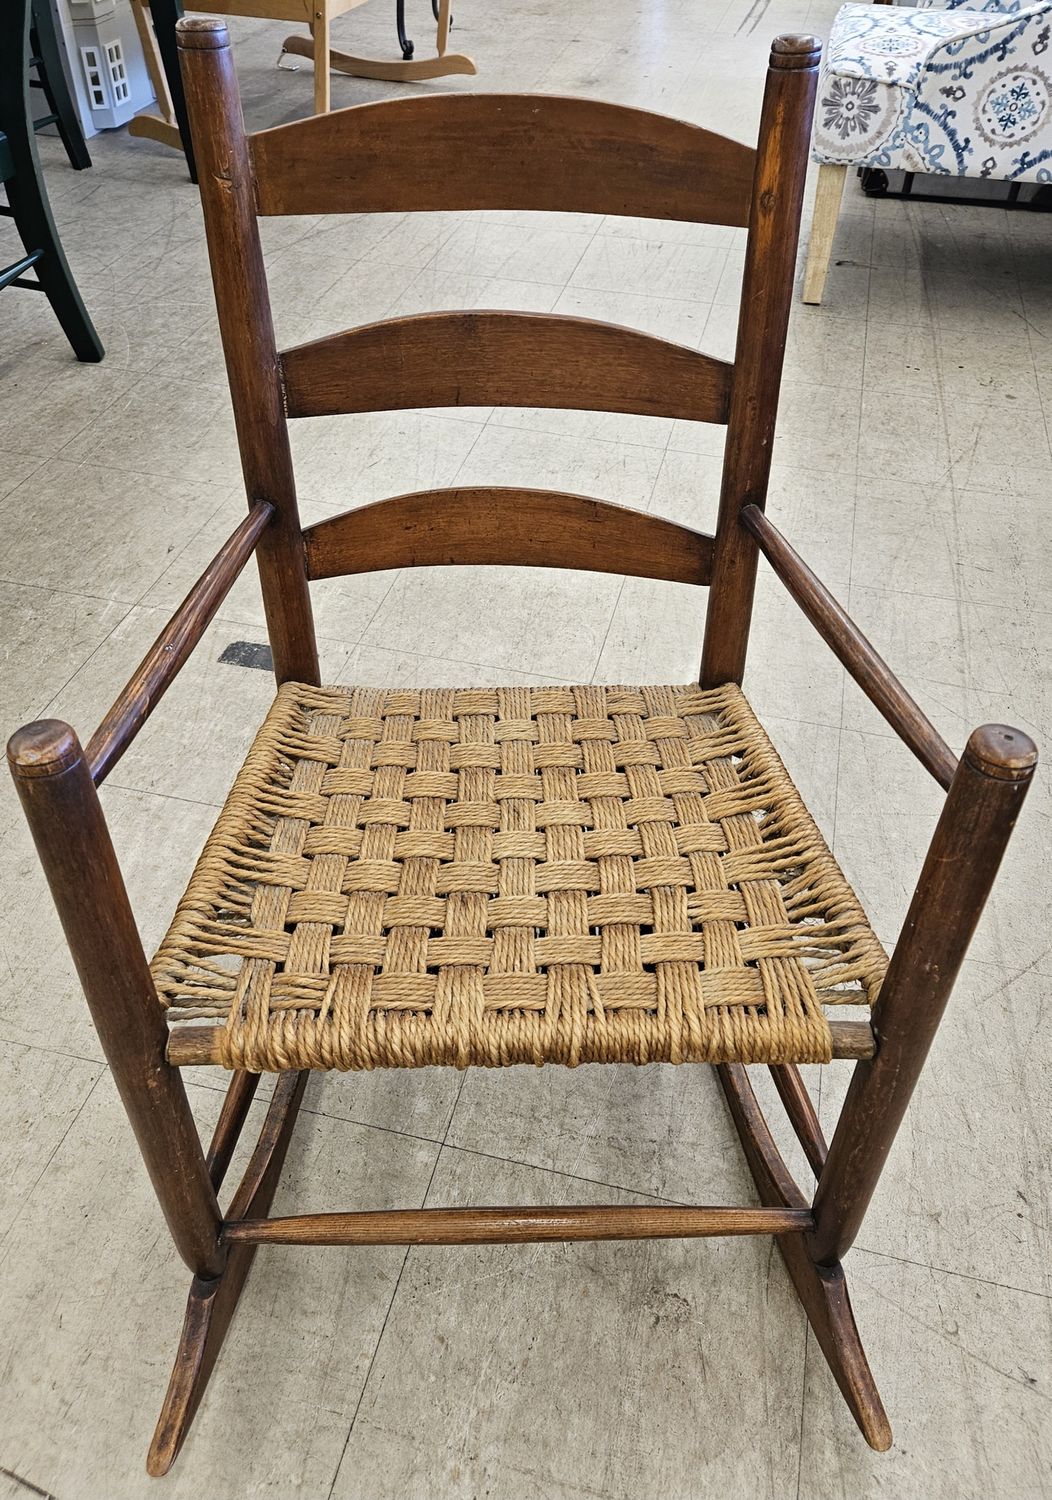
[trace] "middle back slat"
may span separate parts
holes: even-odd
[[[590,100],[547,95],[447,94],[359,105],[260,132],[249,137],[258,211],[262,215],[475,210],[558,211],[671,219],[747,227],[756,151],[691,124],[639,110]]]
[[[579,318],[548,314],[474,311],[415,315],[362,326],[283,351],[280,355],[287,416],[304,417],[377,410],[490,405],[606,411],[726,423],[733,366],[706,354],[625,327]]]

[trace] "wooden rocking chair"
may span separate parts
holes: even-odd
[[[153,1475],[172,1465],[203,1393],[259,1245],[402,1245],[772,1234],[843,1396],[869,1444],[886,1450],[892,1435],[851,1314],[841,1260],[855,1237],[906,1108],[1034,771],[1037,751],[1022,732],[990,724],[973,732],[959,761],[854,625],[764,514],[819,52],[812,37],[780,37],[771,53],[757,150],[638,110],[554,96],[450,96],[364,105],[245,137],[225,25],[192,19],[178,28],[213,274],[250,508],[83,749],[65,723],[40,721],[12,737],[9,760],[102,1043],[176,1245],[194,1276],[174,1371],[147,1463]],[[268,1216],[309,1070],[590,1061],[715,1063],[759,1194],[759,1206],[468,1207]],[[508,208],[683,219],[749,227],[738,341],[734,365],[638,332],[576,318],[476,311],[396,318],[276,352],[256,215]],[[546,565],[709,585],[700,683],[682,686],[383,691],[320,687],[309,581],[360,571],[442,564]],[[580,496],[524,490],[447,490],[400,496],[300,529],[287,429],[288,418],[459,403],[588,408],[726,423],[728,440],[715,536]],[[756,569],[761,552],[823,639],[948,795],[891,963],[741,691]],[[132,742],[253,552],[259,564],[279,690],[152,965],[144,954],[95,789]],[[819,1183],[810,1202],[786,1169],[747,1078],[746,1064],[767,1064]],[[797,1064],[856,1059],[844,1109],[828,1150]],[[280,1074],[258,1145],[225,1213],[216,1198],[262,1070]],[[211,1146],[201,1149],[180,1070],[218,1062],[233,1074]],[[865,1020],[828,1020],[827,1005],[865,1005]]]
[[[454,75],[473,75],[478,71],[471,57],[448,50],[452,0],[432,0],[436,30],[436,54],[416,59],[414,44],[406,35],[404,0],[396,0],[396,30],[402,57],[397,60],[364,58],[330,48],[331,23],[366,0],[194,0],[192,10],[306,23],[310,35],[292,34],[282,43],[282,54],[304,56],[314,63],[314,112],[323,114],[331,108],[331,70],[357,77],[392,82],[421,82]],[[137,115],[129,124],[130,135],[152,139],[185,153],[192,180],[197,181],[195,159],[177,53],[175,29],[183,13],[182,0],[130,0],[138,32],[160,115],[147,112]]]

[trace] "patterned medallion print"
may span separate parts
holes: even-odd
[[[1048,118],[1052,91],[1047,78],[1036,67],[1005,69],[996,75],[978,97],[975,109],[975,124],[983,138],[991,145],[1012,144],[1030,139]]]
[[[925,173],[1044,182],[1052,181],[1052,68],[1043,70],[1052,40],[1052,0],[1029,4],[1022,0],[939,1],[940,8],[922,0],[918,7],[848,4],[839,10],[824,58],[815,119],[813,154],[819,162],[866,165]]]
[[[854,78],[832,79],[829,89],[820,102],[823,129],[828,133],[835,134],[842,140],[867,137],[881,111],[877,97],[878,85],[871,80]]]
[[[858,159],[886,137],[896,121],[901,96],[899,92],[871,79],[847,76],[838,78],[826,77],[820,90],[815,116],[814,137],[816,150],[825,159],[848,161]]]

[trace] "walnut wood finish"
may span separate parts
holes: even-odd
[[[188,1432],[227,1333],[256,1253],[254,1244],[244,1243],[232,1247],[223,1273],[215,1279],[193,1279],[176,1358],[160,1417],[148,1453],[147,1472],[156,1478],[169,1471]],[[281,1075],[256,1146],[230,1208],[228,1218],[267,1213],[273,1200],[308,1076],[303,1072]],[[244,1122],[240,1107],[247,1084],[237,1085],[237,1078],[248,1078],[253,1075],[238,1074],[228,1094],[228,1103],[237,1089],[238,1108],[224,1109],[213,1145],[213,1158],[229,1160]]]
[[[445,1208],[321,1214],[272,1219],[245,1220],[225,1225],[224,1236],[229,1244],[346,1245],[420,1245],[558,1242],[801,1233],[814,1227],[807,1205],[794,1208],[677,1207],[647,1206]]]
[[[176,1246],[193,1273],[212,1277],[222,1269],[226,1256],[219,1242],[219,1210],[180,1076],[166,1061],[167,1026],[152,980],[89,767],[74,731],[59,721],[43,720],[17,731],[7,747],[10,767],[101,1043]]]
[[[715,551],[700,680],[705,689],[743,680],[757,564],[756,541],[739,523],[742,510],[750,504],[765,507],[794,272],[820,50],[814,37],[781,37],[773,45],[763,107],[752,196]]]
[[[805,1240],[795,1235],[778,1235],[775,1240],[812,1329],[849,1408],[869,1446],[880,1452],[890,1448],[893,1435],[855,1324],[843,1271],[837,1263],[825,1269],[815,1265],[808,1252]],[[802,1207],[806,1202],[778,1151],[743,1066],[734,1063],[717,1069],[727,1102],[762,1203],[773,1206]]]
[[[865,686],[900,736],[950,792],[870,1025],[832,1021],[833,1055],[861,1058],[829,1151],[796,1068],[772,1069],[780,1097],[819,1179],[813,1209],[787,1172],[740,1065],[720,1068],[722,1083],[763,1207],[742,1209],[669,1206],[436,1210],[267,1218],[306,1077],[282,1074],[249,1169],[223,1221],[215,1195],[251,1106],[256,1077],[235,1074],[206,1160],[173,1067],[214,1061],[215,1027],[165,1029],[84,754],[66,725],[31,725],[11,742],[11,764],[101,1038],[178,1248],[195,1273],[182,1341],[148,1466],[153,1474],[169,1468],[202,1397],[258,1243],[451,1243],[723,1233],[773,1233],[817,1339],[867,1441],[881,1450],[891,1433],[858,1338],[839,1261],[860,1225],[1033,773],[1035,749],[1019,732],[989,726],[973,735],[959,765],[852,624],[763,517],[818,53],[811,38],[780,38],[772,54],[757,154],[677,122],[593,102],[456,95],[370,105],[263,133],[250,147],[260,177],[255,187],[223,24],[184,21],[179,34],[220,318],[251,515],[184,606],[169,644],[184,659],[203,613],[255,539],[278,678],[318,682],[307,576],[448,561],[508,561],[604,569],[712,584],[701,678],[706,687],[742,678],[756,566],[761,546],[821,634]],[[300,532],[280,380],[255,213],[531,207],[751,222],[737,356],[731,381],[726,464],[716,539],[581,497],[494,490],[402,496]],[[324,356],[289,352],[291,406],[378,398],[387,334],[326,340]],[[101,730],[94,763],[101,777],[172,672],[152,655]],[[508,326],[430,319],[427,349],[406,334],[399,349],[435,352],[437,327],[486,357],[508,398],[520,379],[537,398],[537,364],[500,377],[486,339],[504,339]],[[623,370],[604,377],[606,396],[650,402],[659,355],[632,340],[644,376],[633,394]],[[404,374],[403,396],[452,389],[430,370]],[[579,356],[578,374],[555,369],[547,388],[562,398],[592,377]],[[543,322],[550,354],[562,335]],[[700,386],[668,399],[701,401]]]
[[[221,1065],[220,1032],[215,1025],[203,1024],[174,1026],[170,1032],[167,1054],[170,1063],[177,1067]],[[857,1060],[872,1057],[876,1051],[872,1030],[867,1022],[833,1020],[829,1023],[832,1036],[832,1054],[834,1059]]]
[[[388,499],[322,521],[304,531],[308,576],[313,579],[401,567],[459,564],[502,564],[572,568],[700,584],[708,582],[713,539],[667,520],[587,497],[536,490],[468,488],[421,492]]]
[[[261,250],[242,112],[225,24],[210,18],[184,18],[178,25],[178,42],[187,106],[193,122],[193,138],[217,308],[247,495],[250,506],[262,500],[274,506],[274,520],[261,536],[257,552],[270,642],[277,681],[296,680],[316,685],[320,682],[317,652],[287,428],[282,408],[274,334]]]
[[[727,420],[732,366],[723,361],[635,330],[587,319],[547,314],[475,311],[415,315],[354,328],[281,352],[287,416],[302,417],[375,410],[488,405],[610,411],[720,423]]]
[[[856,625],[772,523],[756,506],[747,506],[741,518],[788,591],[865,694],[926,769],[945,790],[950,787],[958,762],[952,751]]]
[[[853,1243],[917,1081],[1036,768],[1037,749],[1026,734],[1002,725],[985,725],[972,732],[956,771],[872,1017],[879,1048],[874,1058],[856,1066],[815,1197],[816,1228],[811,1249],[814,1259],[825,1266],[837,1262]]]
[[[115,701],[89,742],[85,752],[94,782],[99,785],[129,747],[198,643],[255,549],[259,537],[275,512],[268,502],[257,502],[225,543],[175,613]]]
[[[513,209],[635,216],[706,222],[746,227],[755,153],[749,148],[688,123],[618,105],[557,95],[465,94],[414,97],[360,105],[253,134],[250,145],[259,212],[264,215]]]

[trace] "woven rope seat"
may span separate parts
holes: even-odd
[[[615,1062],[825,1061],[832,1055],[826,1004],[873,1002],[887,958],[772,746],[739,688],[597,686],[416,691],[310,687],[288,682],[279,691],[230,794],[152,966],[170,1024],[209,1018],[217,1028],[217,1057],[226,1067],[265,1070]]]

